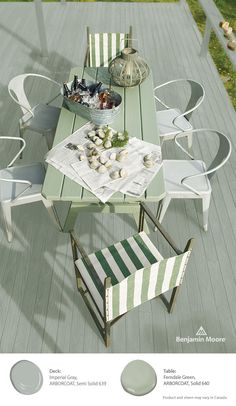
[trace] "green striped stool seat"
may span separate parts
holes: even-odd
[[[86,286],[97,305],[102,315],[104,315],[104,281],[106,277],[111,277],[111,284],[116,285],[140,269],[147,268],[163,259],[163,258],[157,249],[150,240],[145,232],[141,232],[131,237],[87,256],[87,261],[83,258],[78,259],[75,263],[79,271]]]
[[[89,67],[99,67],[101,66],[108,67],[110,62],[125,48],[129,46],[129,34],[121,33],[88,33],[89,62]]]

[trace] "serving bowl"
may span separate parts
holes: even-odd
[[[88,95],[92,91],[97,84],[92,81],[86,80],[86,86],[88,89],[88,91],[83,91],[79,90],[75,92],[68,96],[64,96],[64,87],[61,88],[61,94],[63,95],[64,103],[68,109],[72,112],[85,118],[97,125],[107,124],[111,124],[119,113],[122,101],[121,95],[109,89],[106,85],[102,84],[97,95],[93,96]],[[112,101],[112,106],[104,107],[102,105],[98,98],[104,94],[109,95],[109,100]],[[73,81],[66,83],[68,89],[71,89]],[[76,100],[77,93],[80,100]],[[78,83],[81,83],[81,79],[78,79]]]

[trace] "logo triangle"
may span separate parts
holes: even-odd
[[[201,326],[197,332],[196,335],[199,336],[207,336],[207,334],[202,326]]]

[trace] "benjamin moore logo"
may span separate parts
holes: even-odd
[[[207,334],[203,328],[202,325],[197,332],[196,335],[197,336],[207,336]]]
[[[200,343],[223,343],[227,340],[226,339],[225,337],[216,337],[208,336],[208,335],[205,330],[202,326],[200,326],[195,335],[195,337],[189,337],[191,336],[183,337],[179,337],[181,336],[176,337],[176,342],[179,343],[187,343],[187,344],[195,342]]]

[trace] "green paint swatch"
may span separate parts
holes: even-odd
[[[10,373],[10,377],[12,384],[16,390],[22,394],[29,395],[33,394],[37,392],[41,389],[43,382],[43,377],[41,371],[38,366],[30,361],[25,360],[21,360],[14,365],[11,369]]]
[[[121,375],[121,383],[125,391],[133,395],[140,396],[145,395],[152,391],[156,387],[157,379],[155,371],[151,365],[144,361],[140,360],[135,360],[127,364],[123,371]]]

